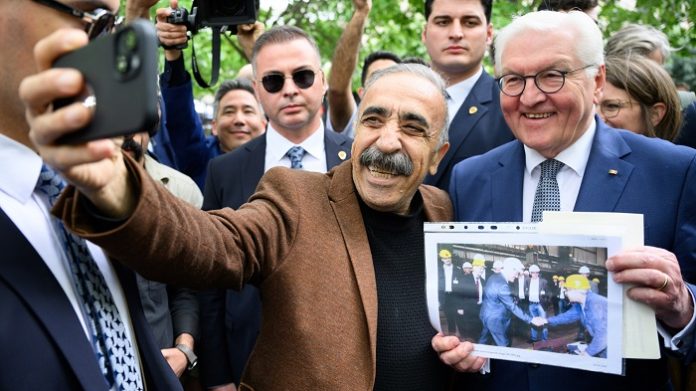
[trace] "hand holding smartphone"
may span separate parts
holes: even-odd
[[[137,20],[120,28],[112,34],[95,39],[86,46],[62,56],[54,62],[53,67],[72,68],[78,69],[84,76],[86,86],[80,96],[54,101],[54,110],[80,100],[89,105],[94,105],[94,115],[89,125],[59,139],[58,143],[79,143],[149,130],[158,123],[157,64],[158,57],[157,46],[158,42],[154,26],[147,20]]]

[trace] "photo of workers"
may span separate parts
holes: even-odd
[[[436,256],[437,264],[437,285],[437,297],[436,322],[442,332],[476,344],[476,351],[503,356],[498,358],[572,366],[585,358],[606,359],[611,348],[610,337],[621,340],[621,288],[611,281],[604,266],[608,252],[607,246],[594,246],[532,243],[508,244],[437,241],[430,246]],[[615,356],[621,357],[620,343],[613,345]],[[428,280],[434,278],[434,267],[428,265]],[[610,314],[610,301],[618,314]],[[559,361],[559,354],[568,357]],[[608,301],[610,288],[613,294]]]

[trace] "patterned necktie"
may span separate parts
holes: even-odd
[[[531,220],[533,222],[538,222],[542,221],[542,211],[560,211],[560,193],[556,177],[558,172],[564,165],[563,163],[554,159],[548,159],[541,163],[541,176],[535,194]]]
[[[84,240],[66,230],[61,221],[52,217],[54,228],[68,260],[73,282],[81,308],[91,334],[92,346],[105,379],[111,389],[115,385],[117,390],[143,390],[143,384],[140,372],[135,362],[133,346],[125,333],[125,328],[104,278],[89,251]],[[51,169],[43,165],[36,189],[48,196],[50,205],[53,205],[65,185],[64,181]]]
[[[291,163],[291,169],[302,169],[303,167],[302,163],[302,159],[306,153],[306,152],[302,147],[298,146],[293,146],[295,147],[290,148],[286,154],[286,156],[290,159]]]

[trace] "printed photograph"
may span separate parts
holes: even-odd
[[[610,280],[604,265],[608,255],[607,247],[567,244],[539,244],[545,242],[537,235],[531,235],[540,241],[519,244],[487,243],[460,241],[436,241],[430,248],[433,253],[427,258],[436,260],[437,282],[429,285],[437,287],[437,318],[441,332],[477,344],[477,351],[494,353],[506,359],[573,366],[584,358],[607,359],[610,348],[609,339],[621,336],[621,323],[614,314],[610,315],[611,307],[620,314],[621,289],[612,289],[611,299],[609,285],[617,285]],[[428,270],[428,278],[432,281],[436,277],[431,264]],[[559,355],[572,356],[571,360],[559,360]],[[488,235],[499,240],[501,235]],[[514,235],[507,239],[514,240]]]

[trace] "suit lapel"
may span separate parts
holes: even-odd
[[[508,145],[506,153],[504,153],[499,161],[499,168],[490,173],[491,192],[489,196],[491,200],[490,210],[491,216],[490,221],[523,221],[522,207],[523,189],[523,182],[525,163],[524,149],[521,143],[515,142]]]
[[[353,271],[359,290],[367,322],[373,366],[376,362],[377,305],[377,292],[373,261],[365,228],[360,212],[356,191],[353,184],[351,166],[349,162],[338,166],[334,173],[329,190],[329,198],[344,239]]]
[[[451,121],[449,128],[449,139],[451,147],[445,155],[440,163],[440,167],[448,167],[459,148],[463,145],[464,141],[475,127],[477,123],[489,110],[488,105],[492,100],[490,83],[492,79],[486,72],[483,72]],[[435,176],[428,180],[428,183],[438,183],[442,174],[448,170],[438,170]],[[476,108],[473,114],[472,113],[474,107]]]
[[[17,292],[54,341],[57,347],[63,354],[67,363],[72,370],[84,390],[106,390],[106,383],[94,358],[94,354],[80,322],[62,288],[58,283],[52,273],[35,250],[4,212],[0,208],[0,231],[6,251],[0,259],[0,277]]]
[[[345,139],[339,138],[335,133],[324,130],[324,140],[326,157],[327,167],[327,171],[329,171],[334,167],[340,164],[351,156],[351,144]]]
[[[617,132],[609,130],[603,122],[597,118],[597,130],[593,142],[591,151],[574,210],[581,211],[609,212],[614,211],[634,168],[632,164],[622,159],[632,151]]]

